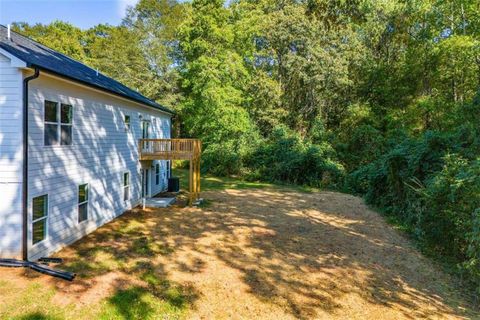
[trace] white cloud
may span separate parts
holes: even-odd
[[[139,1],[137,0],[117,0],[117,10],[119,15],[123,18],[125,15],[127,7],[132,6],[133,6]]]

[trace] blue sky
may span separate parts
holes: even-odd
[[[0,24],[6,25],[13,22],[27,22],[33,24],[38,22],[43,23],[49,23],[55,20],[61,20],[69,22],[81,28],[85,29],[100,23],[106,23],[118,25],[125,14],[125,10],[127,6],[135,4],[138,0],[0,0]]]

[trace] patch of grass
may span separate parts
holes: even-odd
[[[118,291],[111,297],[104,302],[103,310],[99,319],[107,319],[111,320],[118,319],[144,320],[151,319],[178,319],[183,318],[187,308],[184,297],[180,291],[169,292],[170,289],[165,290],[162,295],[153,290],[137,286],[127,289]],[[162,287],[161,283],[154,287]]]
[[[101,317],[101,319],[149,319],[155,311],[157,304],[154,296],[148,293],[148,291],[143,288],[138,287],[134,287],[129,289],[117,291],[113,296],[108,299]]]
[[[124,268],[126,262],[125,258],[115,252],[112,248],[99,246],[99,247],[94,248],[86,255],[79,254],[78,258],[60,266],[61,268],[77,273],[78,276],[86,279],[92,277],[118,269]]]
[[[151,246],[150,239],[145,236],[141,237],[140,237],[133,240],[132,245],[130,249],[136,254],[142,256],[150,256],[150,257],[155,255],[155,253]]]
[[[34,312],[14,319],[23,320],[59,320],[62,319],[57,317],[46,315],[40,312]]]
[[[7,296],[0,296],[0,319],[24,320],[49,320],[66,319],[65,315],[66,309],[58,306],[54,307],[51,303],[51,300],[55,293],[54,289],[48,289],[43,285],[33,280],[27,287],[20,290],[15,289],[10,286],[11,292],[8,300],[3,299]]]
[[[247,181],[237,177],[218,177],[207,174],[201,174],[201,191],[213,191],[229,189],[254,189],[277,188],[302,192],[313,192],[319,190],[313,187],[283,184],[275,184],[257,181]],[[189,170],[180,168],[175,168],[172,172],[172,176],[180,177],[180,187],[184,190],[188,190],[189,184]]]
[[[137,235],[142,233],[146,231],[147,229],[145,225],[140,221],[133,219],[128,219],[130,220],[124,222],[121,226],[118,231],[119,234],[126,235],[124,234],[133,235]]]
[[[210,174],[201,174],[201,189],[205,191],[209,191],[229,189],[238,189],[261,188],[270,187],[274,186],[268,183],[256,182],[250,182],[241,180],[237,178],[231,177],[223,177],[221,178],[209,175]],[[182,189],[188,190],[189,182],[189,170],[185,169],[175,168],[172,173],[172,175],[180,178],[180,185]]]
[[[154,287],[160,285],[161,281],[158,276],[157,276],[153,270],[147,270],[139,277],[144,281],[150,286]]]

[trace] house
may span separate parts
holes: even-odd
[[[138,204],[141,199],[165,190],[170,167],[168,161],[152,160],[146,168],[139,160],[139,138],[170,138],[172,111],[152,101],[135,91],[79,62],[4,27],[0,25],[0,258],[20,258],[34,260],[46,256],[75,241]]]

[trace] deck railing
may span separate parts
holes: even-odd
[[[143,161],[160,160],[189,160],[190,165],[189,178],[189,203],[190,205],[200,198],[200,167],[201,145],[201,141],[197,139],[139,139],[139,160]]]
[[[198,158],[201,153],[201,141],[198,139],[139,139],[139,154],[140,160],[190,160]]]

